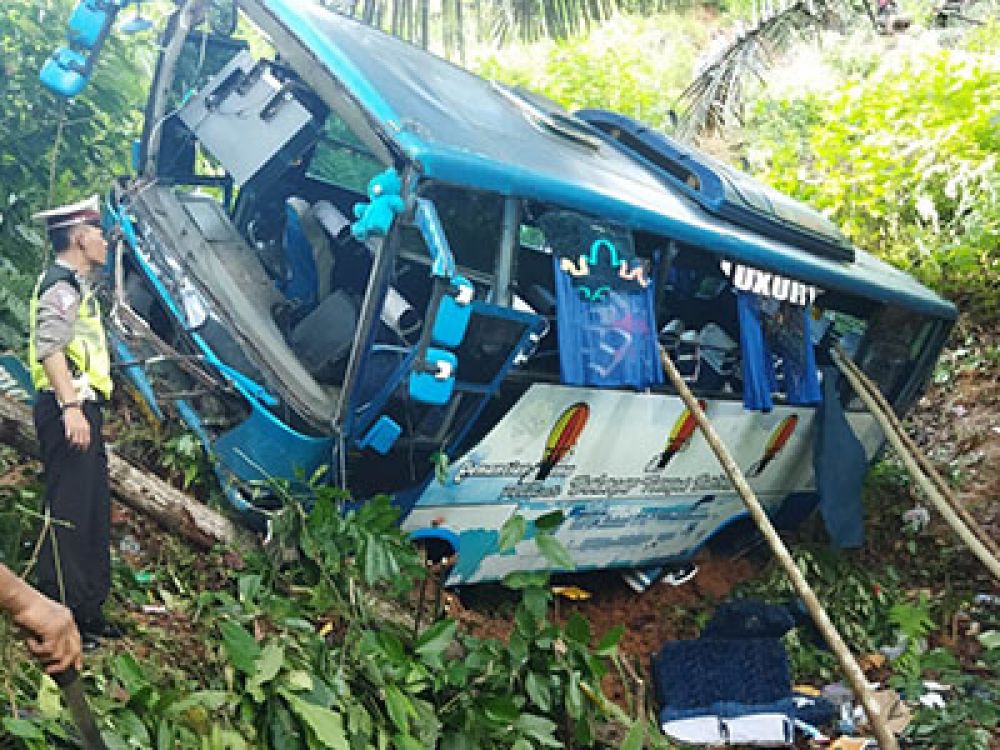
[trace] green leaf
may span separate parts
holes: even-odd
[[[547,713],[551,710],[552,704],[551,690],[546,677],[542,677],[534,672],[529,672],[525,680],[525,691],[532,702],[542,711]]]
[[[982,633],[977,637],[981,645],[988,650],[1000,649],[1000,631],[996,630],[990,630]]]
[[[122,653],[114,656],[113,667],[113,673],[121,683],[126,692],[133,695],[148,687],[149,683],[144,674],[140,665],[130,653]]]
[[[519,713],[518,709],[511,696],[497,696],[488,700],[484,707],[485,716],[492,721],[505,725],[513,723],[518,717]]]
[[[520,715],[514,723],[514,727],[537,742],[546,747],[560,748],[564,745],[556,736],[557,724],[547,718],[529,713]]]
[[[580,682],[579,675],[575,672],[570,673],[570,679],[566,688],[565,701],[566,710],[569,716],[574,719],[579,719],[583,713],[583,695],[580,686]]]
[[[413,737],[407,734],[396,734],[393,739],[394,750],[428,750],[423,744]]]
[[[524,607],[533,615],[536,620],[541,621],[545,620],[548,607],[551,597],[551,595],[547,588],[536,587],[524,589],[522,601]]]
[[[262,577],[258,574],[247,574],[239,576],[238,583],[238,590],[239,600],[245,604],[254,600],[261,589]]]
[[[514,514],[505,521],[500,530],[498,542],[498,551],[503,552],[511,550],[524,538],[526,530],[526,522],[523,516],[519,514]]]
[[[589,644],[591,632],[589,622],[579,612],[573,611],[567,620],[564,631],[567,637],[580,644],[586,646]]]
[[[332,750],[350,750],[350,746],[343,729],[342,716],[328,708],[311,703],[288,691],[282,689],[281,694],[294,714],[309,727],[315,737],[323,746]]]
[[[229,620],[220,622],[219,627],[222,637],[223,645],[230,660],[235,667],[246,674],[253,674],[257,660],[261,653],[261,649],[252,635],[239,624]]]
[[[4,717],[3,722],[3,727],[12,735],[24,739],[36,739],[40,740],[44,739],[44,735],[40,728],[30,721],[23,719],[8,717]]]
[[[608,657],[612,655],[617,651],[617,647],[625,631],[624,624],[619,623],[607,631],[600,640],[595,650],[596,655],[604,657]]]
[[[511,589],[518,590],[527,589],[533,587],[541,587],[546,585],[549,579],[549,575],[547,572],[533,571],[516,571],[505,576],[503,580],[503,585]]]
[[[534,524],[537,531],[544,532],[552,532],[558,528],[565,519],[565,513],[561,510],[555,510],[540,516],[534,520]]]
[[[175,746],[175,738],[176,734],[173,726],[169,720],[164,718],[160,720],[157,726],[156,750],[174,750]]]
[[[564,545],[553,536],[547,533],[539,533],[535,540],[539,550],[548,561],[556,568],[564,570],[571,570],[576,567],[575,563]]]
[[[290,689],[294,691],[307,691],[312,689],[314,685],[313,677],[307,672],[303,670],[294,670],[286,673],[282,679],[282,683]]]
[[[258,703],[264,700],[263,686],[274,679],[280,671],[284,663],[284,651],[282,647],[276,644],[267,644],[256,661],[254,670],[247,682],[247,691]]]
[[[645,744],[646,734],[646,722],[642,719],[637,719],[632,725],[625,740],[621,746],[620,750],[642,750]]]
[[[192,693],[179,700],[170,703],[164,712],[166,716],[174,717],[179,716],[194,707],[201,707],[213,713],[232,703],[233,696],[226,691],[218,690],[201,690]]]
[[[395,726],[403,733],[407,732],[409,728],[409,716],[415,714],[415,710],[409,700],[402,692],[399,688],[393,685],[388,685],[385,689],[386,708],[390,718]]]
[[[441,620],[429,627],[422,633],[415,646],[414,650],[425,662],[433,666],[438,665],[441,657],[445,651],[454,641],[457,628],[457,622],[450,620]]]

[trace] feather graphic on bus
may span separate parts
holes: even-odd
[[[569,454],[578,441],[589,417],[589,405],[581,401],[565,409],[560,415],[548,434],[542,458],[535,476],[534,480],[545,480],[549,475],[554,467]]]
[[[697,421],[689,409],[685,409],[675,421],[663,450],[652,458],[646,467],[646,471],[654,471],[664,469],[672,458],[689,444],[697,427]],[[705,400],[699,400],[698,404],[703,411],[706,407]]]
[[[798,415],[792,414],[787,417],[772,431],[761,459],[748,469],[747,476],[752,477],[759,476],[782,449],[793,433],[798,423]]]

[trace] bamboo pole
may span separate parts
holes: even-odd
[[[962,519],[994,557],[1000,557],[1000,547],[978,523],[965,507],[954,495],[944,479],[908,434],[890,405],[885,399],[878,387],[838,345],[835,351],[835,362],[843,373],[845,367],[853,374],[878,405],[880,410],[925,474],[933,483],[941,495]]]
[[[973,532],[965,525],[959,515],[922,471],[912,451],[908,450],[904,441],[870,392],[846,363],[847,359],[839,352],[833,351],[832,356],[850,384],[886,433],[887,438],[920,488],[963,542],[985,566],[996,580],[1000,581],[1000,563]]]
[[[870,725],[882,750],[900,750],[896,738],[888,727],[870,693],[865,676],[845,643],[833,625],[812,589],[788,551],[740,469],[719,437],[693,394],[666,353],[661,349],[661,358],[664,369],[690,413],[695,417],[697,424],[741,498],[749,513],[789,578],[796,593],[802,599],[814,622],[837,659],[854,694],[866,713]]]

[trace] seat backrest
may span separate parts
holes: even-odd
[[[283,240],[287,272],[287,276],[279,287],[286,298],[308,305],[321,301],[330,295],[333,265],[333,257],[327,235],[307,201],[294,195],[286,200],[285,230]]]
[[[315,308],[294,326],[289,337],[289,344],[309,372],[320,382],[336,384],[341,380],[356,329],[358,318],[358,308],[352,297],[342,290],[336,290],[317,304]]]

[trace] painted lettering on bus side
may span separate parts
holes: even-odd
[[[748,292],[780,301],[803,306],[812,305],[821,292],[816,286],[791,279],[772,272],[766,271],[741,264],[735,264],[723,259],[719,265],[724,274],[730,279],[737,290]]]

